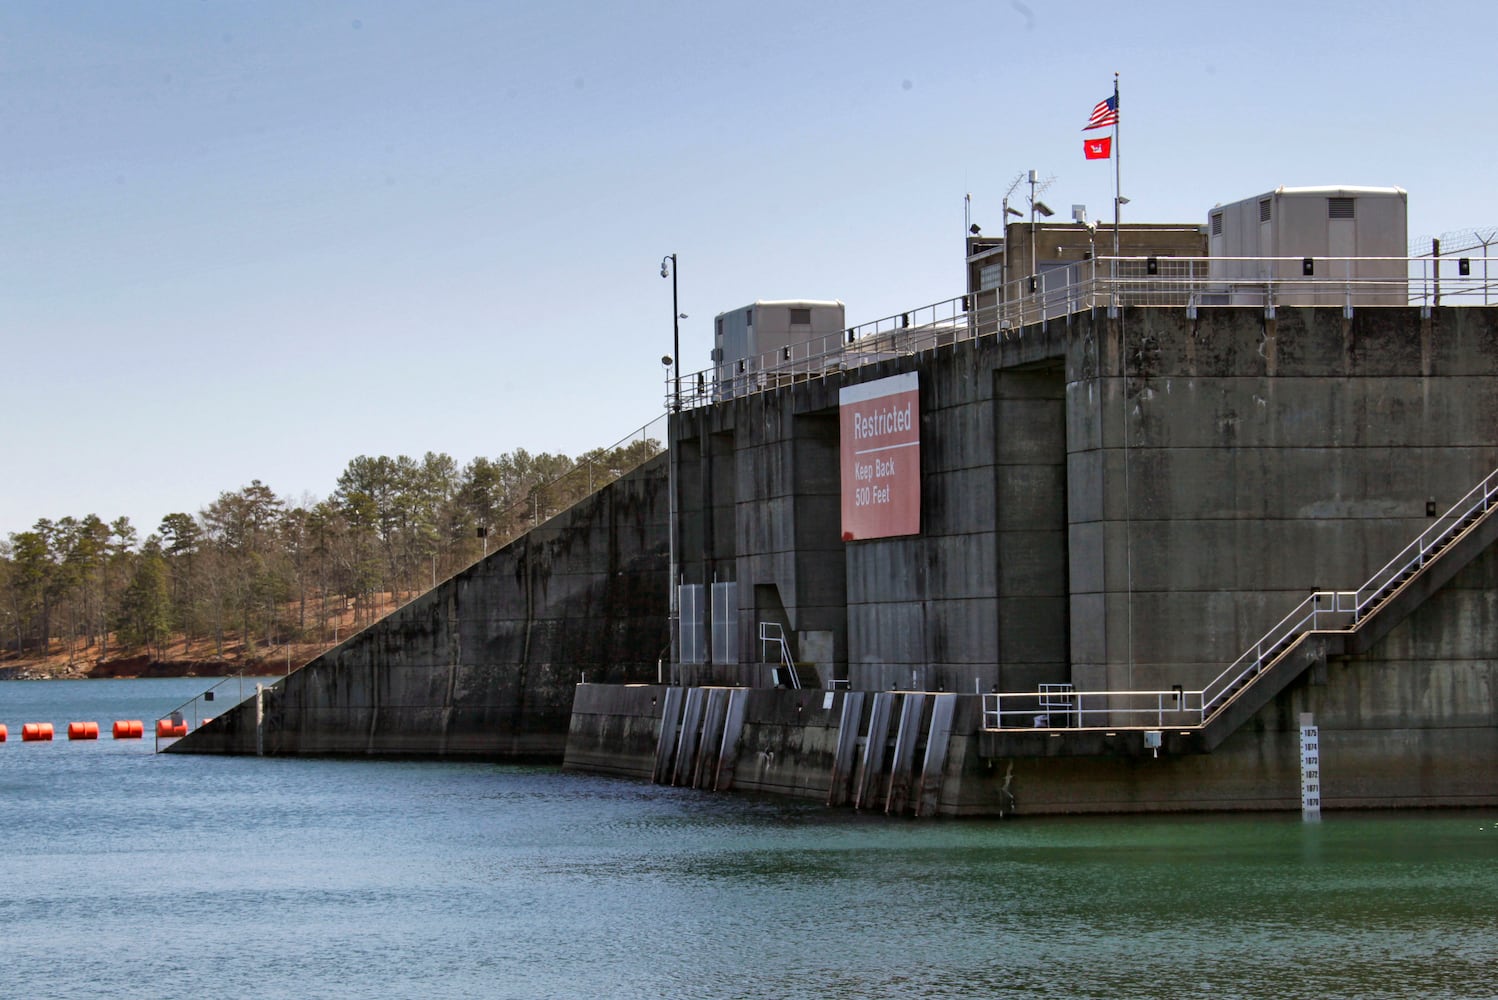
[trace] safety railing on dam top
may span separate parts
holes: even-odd
[[[486,559],[490,553],[512,542],[616,480],[628,474],[665,450],[668,417],[664,412],[612,444],[583,454],[563,472],[548,480],[533,482],[523,488],[523,495],[508,505],[492,511],[479,536],[482,541],[481,553],[457,565],[440,577],[433,573],[431,589],[449,581]],[[409,600],[413,601],[429,591],[418,589],[412,591]]]
[[[521,498],[493,513],[491,530],[486,534],[485,557],[490,548],[507,544],[610,483],[634,470],[664,450],[668,417],[663,413],[612,444],[582,455],[565,471],[551,479],[530,484]]]
[[[1278,306],[1340,307],[1349,317],[1356,308],[1384,306],[1486,305],[1498,302],[1498,274],[1490,282],[1487,259],[1415,257],[1102,257],[1058,266],[984,290],[922,306],[749,357],[723,360],[718,366],[680,377],[680,407],[691,408],[857,369],[862,366],[984,336],[1019,337],[1026,328],[1083,312],[1131,307],[1181,308],[1194,318],[1201,309],[1254,306],[1272,317]],[[676,406],[676,379],[667,377],[667,409]]]
[[[1061,727],[1054,724],[1057,710],[1045,706],[1056,698],[1052,690],[984,694],[984,727],[988,729],[1015,728],[1046,729],[1096,726],[1123,728],[1155,728],[1204,725],[1238,692],[1254,680],[1304,633],[1315,631],[1351,631],[1405,581],[1442,553],[1448,545],[1498,504],[1498,470],[1493,471],[1354,591],[1315,591],[1248,648],[1237,659],[1200,690],[1070,692]]]

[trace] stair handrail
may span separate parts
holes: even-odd
[[[1360,620],[1365,607],[1371,604],[1382,589],[1412,567],[1423,568],[1429,555],[1457,534],[1469,516],[1480,509],[1484,513],[1492,507],[1494,498],[1498,495],[1498,470],[1494,470],[1453,505],[1423,532],[1382,567],[1361,587],[1355,592],[1358,596],[1354,611],[1356,620]],[[1367,591],[1368,597],[1361,596]]]
[[[1315,629],[1323,610],[1321,606],[1324,600],[1334,607],[1337,595],[1349,592],[1316,591],[1301,601],[1296,607],[1245,650],[1226,668],[1202,688],[1203,723],[1222,706],[1213,707],[1213,702],[1244,680],[1260,673],[1265,665],[1282,651],[1282,647],[1303,632]]]
[[[1243,680],[1258,674],[1303,633],[1321,629],[1323,615],[1334,616],[1329,625],[1349,615],[1351,620],[1340,627],[1346,630],[1356,627],[1371,609],[1388,595],[1383,591],[1412,568],[1423,569],[1432,553],[1441,548],[1464,529],[1467,518],[1475,512],[1485,514],[1493,508],[1498,492],[1498,470],[1496,468],[1355,591],[1315,591],[1202,688],[1203,725],[1227,703],[1213,707],[1215,701]]]
[[[779,646],[782,665],[786,668],[794,689],[800,689],[801,685],[798,671],[791,655],[789,645],[784,633],[784,628],[777,622],[763,622],[759,622],[759,634],[762,656],[765,643],[774,644]]]

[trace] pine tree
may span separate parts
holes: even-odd
[[[167,568],[158,548],[153,545],[141,555],[133,575],[122,597],[116,631],[126,644],[146,646],[147,651],[159,659],[171,634],[171,602],[167,578]]]

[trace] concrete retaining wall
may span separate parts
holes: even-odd
[[[270,754],[398,754],[561,758],[576,684],[583,679],[620,683],[657,678],[658,660],[668,655],[667,463],[661,455],[366,629],[266,691],[262,746]],[[247,703],[173,745],[174,752],[255,753],[254,705]]]

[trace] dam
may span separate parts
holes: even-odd
[[[174,752],[408,754],[560,760],[573,769],[720,791],[774,792],[891,814],[987,815],[1301,808],[1306,726],[1319,733],[1319,801],[1325,809],[1498,804],[1498,571],[1492,503],[1498,459],[1498,317],[1481,278],[1409,266],[1359,279],[1351,260],[1307,259],[1303,274],[1269,279],[1214,275],[1208,258],[1099,257],[1005,295],[965,295],[689,377],[670,415],[667,451],[172,746]],[[868,444],[890,449],[853,464],[853,455]]]

